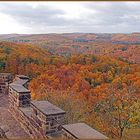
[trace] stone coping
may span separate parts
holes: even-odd
[[[65,114],[65,111],[54,105],[47,101],[33,101],[30,103],[34,106],[44,114],[48,116],[48,115],[52,115]]]
[[[19,93],[30,93],[30,91],[23,86],[22,85],[14,84],[10,84],[9,86],[14,90]]]
[[[90,139],[88,138],[97,139],[108,139],[106,136],[97,131],[86,124],[84,123],[77,123],[73,124],[63,125],[62,128],[63,129],[69,133],[76,138],[81,139]]]
[[[18,93],[30,93],[30,90],[27,89],[25,86],[26,83],[28,83],[29,80],[27,79],[29,77],[22,75],[19,76],[19,75],[16,76],[15,81],[12,82],[11,84],[9,84],[9,87],[11,87],[12,89],[15,90],[16,92],[18,92]],[[21,79],[23,77],[23,79]],[[26,78],[25,77],[26,77]],[[25,79],[24,78],[25,78]]]

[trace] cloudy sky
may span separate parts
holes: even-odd
[[[62,33],[77,32],[100,33],[121,33],[140,32],[140,2],[0,2],[0,34],[16,33],[25,34],[36,33],[34,34],[43,33]]]

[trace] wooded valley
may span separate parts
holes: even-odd
[[[32,99],[43,100],[48,100],[55,104],[67,112],[65,119],[65,122],[69,123],[80,122],[84,122],[111,138],[129,138],[133,130],[140,131],[140,33],[126,34],[82,34],[80,33],[72,34],[55,34],[33,35],[20,35],[16,34],[6,35],[0,35],[0,72],[9,72],[13,74],[23,74],[30,77],[30,87]]]

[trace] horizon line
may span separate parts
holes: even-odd
[[[3,33],[1,34],[0,32],[0,35],[41,35],[45,34],[43,35],[48,34],[140,34],[140,30],[139,32],[117,32],[119,33],[115,32],[110,33],[104,32],[65,32],[59,33],[55,32],[49,33]]]

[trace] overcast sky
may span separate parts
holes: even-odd
[[[16,33],[23,34],[27,34],[36,33],[34,34],[43,33],[67,33],[72,32],[105,33],[120,33],[140,32],[140,2],[0,2],[0,34]]]

